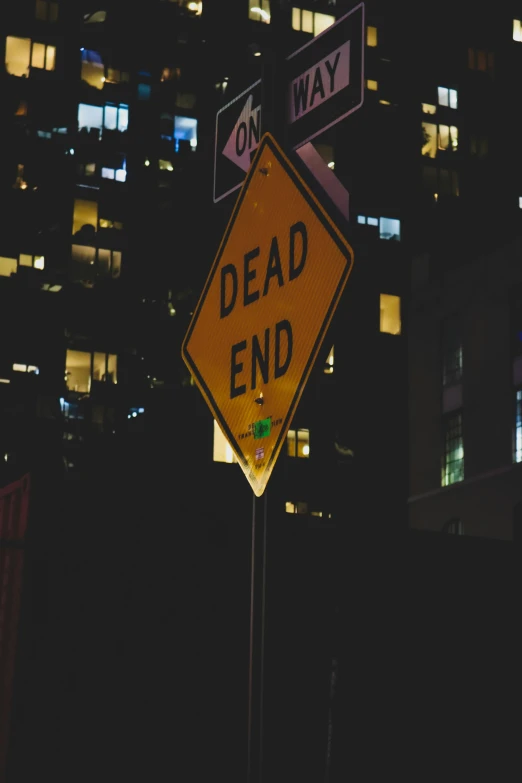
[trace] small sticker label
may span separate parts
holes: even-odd
[[[258,447],[255,451],[255,460],[258,461],[264,458],[264,448],[262,447]]]
[[[271,418],[267,418],[265,419],[254,423],[254,439],[259,439],[264,438],[269,436],[271,431]]]

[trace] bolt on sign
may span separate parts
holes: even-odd
[[[182,356],[212,412],[229,442],[255,494],[259,496],[263,493],[285,439],[298,403],[353,265],[353,251],[312,192],[270,134],[264,134],[236,204],[183,343]]]

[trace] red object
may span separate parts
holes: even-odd
[[[24,542],[27,525],[30,487],[30,476],[27,475],[0,490],[0,783],[5,783],[13,683],[21,593],[24,556]]]

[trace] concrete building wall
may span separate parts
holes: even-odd
[[[491,255],[437,276],[437,260],[430,258],[431,280],[413,291],[411,300],[409,346],[410,456],[410,491],[409,514],[410,526],[417,529],[440,530],[449,519],[457,517],[462,520],[465,534],[508,539],[513,538],[513,508],[522,497],[520,465],[513,464],[513,436],[515,421],[515,388],[511,350],[511,320],[510,305],[513,289],[522,282],[522,270],[519,263],[522,251],[522,243],[517,241]],[[442,380],[442,336],[445,319],[457,316],[461,325],[463,356],[462,383],[450,392],[462,401],[454,408],[462,410],[464,453],[464,482],[441,488],[441,462],[444,446],[443,416],[450,411]]]

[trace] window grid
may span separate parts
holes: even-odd
[[[464,454],[463,437],[462,414],[460,412],[444,418],[444,451],[442,461],[442,469],[441,482],[442,486],[447,486],[464,480]]]

